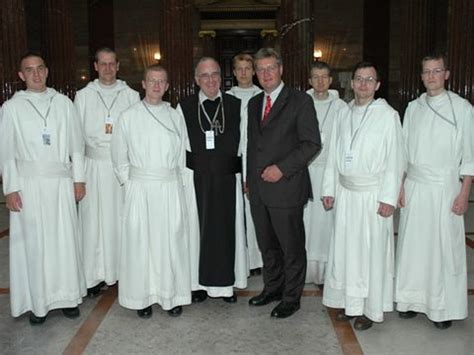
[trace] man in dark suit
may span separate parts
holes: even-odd
[[[282,300],[271,313],[271,317],[286,318],[295,313],[300,307],[300,300],[304,285],[306,266],[305,235],[303,221],[303,207],[311,196],[311,187],[307,165],[321,148],[320,136],[316,114],[311,98],[305,93],[286,87],[281,79],[283,69],[280,55],[272,48],[262,48],[255,55],[255,71],[264,92],[252,98],[248,105],[248,132],[247,181],[252,214],[255,225],[259,247],[262,253],[264,289],[261,294],[250,299],[249,304],[255,306],[262,306],[274,301]]]

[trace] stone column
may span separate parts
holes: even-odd
[[[473,61],[474,51],[474,2],[471,0],[449,0],[448,25],[448,64],[450,71],[449,88],[460,95],[474,103],[474,84],[473,80],[474,74],[474,65]]]
[[[278,36],[278,31],[276,30],[262,30],[260,33],[261,38],[263,39],[263,43],[262,47],[272,48],[276,49],[277,45],[276,41]]]
[[[73,98],[76,89],[75,80],[75,56],[74,37],[72,23],[72,18],[70,8],[70,0],[42,0],[42,28],[41,47],[49,68],[48,84],[60,92]]]
[[[216,32],[213,30],[203,30],[199,31],[199,38],[201,38],[202,42],[203,56],[215,57],[215,42]]]
[[[18,76],[18,64],[19,58],[25,53],[27,46],[24,0],[0,0],[0,26],[1,30],[0,39],[0,82],[1,86],[0,95],[0,105],[12,96],[14,92],[22,88],[22,83]]]
[[[193,32],[192,30],[193,8],[191,0],[164,0],[162,3],[162,22],[160,39],[161,63],[168,71],[170,88],[168,93],[170,101],[174,106],[182,98],[193,93],[193,77]]]
[[[281,0],[281,5],[279,13],[281,53],[284,67],[283,76],[285,84],[297,89],[302,90],[306,89],[309,69],[312,61],[313,49],[313,19],[311,18],[313,1],[303,1]]]
[[[422,85],[420,77],[421,67],[421,60],[427,53],[432,52],[435,48],[434,21],[434,1],[428,0],[401,0],[401,33],[400,56],[400,87],[399,91],[400,99],[400,113],[403,114],[409,101],[414,99],[419,96]]]

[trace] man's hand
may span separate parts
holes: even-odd
[[[21,198],[19,193],[17,192],[13,192],[5,196],[6,198],[6,205],[7,209],[13,212],[20,212],[20,211],[23,207]]]
[[[469,196],[462,193],[460,193],[455,199],[453,204],[452,207],[452,212],[455,214],[460,216],[464,214],[467,210],[469,206]]]
[[[276,164],[266,167],[261,175],[261,177],[264,181],[269,182],[275,183],[279,181],[283,176],[283,174]]]
[[[400,190],[398,198],[397,205],[398,208],[402,208],[405,207],[405,193],[403,185],[402,186]]]
[[[77,202],[81,201],[84,197],[86,193],[85,183],[74,183],[74,190],[75,198],[76,202]]]
[[[378,210],[377,212],[380,216],[385,217],[389,217],[393,215],[395,208],[394,206],[381,202],[380,201]]]
[[[329,210],[333,208],[334,202],[334,197],[328,196],[324,196],[322,199],[323,205],[326,210]]]

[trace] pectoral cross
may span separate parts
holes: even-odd
[[[220,121],[216,119],[215,121],[211,123],[211,130],[213,130],[215,135],[216,137],[221,129],[222,131],[222,127]]]

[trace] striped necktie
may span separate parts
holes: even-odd
[[[269,95],[266,98],[266,103],[263,116],[262,118],[262,122],[266,121],[268,117],[271,110],[272,105],[271,98]]]

